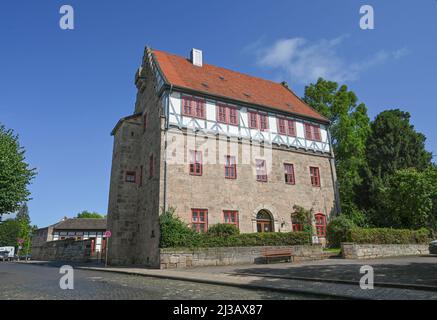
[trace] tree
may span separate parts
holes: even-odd
[[[418,229],[424,227],[437,230],[437,168],[430,167],[423,171],[419,171],[415,168],[403,169],[396,172],[387,179],[386,185],[381,191],[381,205],[383,210],[379,211],[373,219],[381,226],[400,228]]]
[[[28,201],[30,193],[28,189],[28,186],[36,174],[35,169],[31,169],[25,161],[25,150],[19,145],[18,136],[11,130],[6,128],[2,125],[0,125],[0,215],[14,212],[19,209],[23,202]]]
[[[425,143],[426,137],[421,133],[416,132],[413,125],[410,124],[410,114],[397,109],[384,111],[377,115],[375,119],[371,124],[371,132],[368,138],[366,146],[366,152],[367,162],[373,174],[381,178],[392,174],[398,170],[408,168],[415,168],[422,171],[431,165],[432,154],[425,150]]]
[[[77,214],[77,218],[89,218],[98,219],[105,218],[105,216],[95,212],[83,211],[82,212]]]
[[[4,222],[0,224],[0,246],[12,246],[16,247],[17,245],[17,239],[19,238],[21,225],[19,221],[15,219],[9,219],[4,221]]]
[[[21,206],[17,213],[16,218],[18,220],[24,219],[28,221],[30,221],[29,213],[27,203],[24,203],[23,206]]]
[[[334,150],[342,211],[349,216],[353,217],[357,216],[356,195],[356,186],[360,185],[362,181],[360,174],[360,170],[365,166],[366,157],[365,152],[366,139],[370,131],[370,121],[367,113],[367,109],[364,103],[358,103],[358,99],[354,92],[348,90],[346,85],[339,86],[336,82],[329,81],[319,78],[315,84],[311,84],[305,88],[305,95],[303,100],[331,121],[330,131],[331,133],[331,142]]]
[[[374,223],[386,223],[380,219],[384,214],[382,204],[383,200],[383,192],[389,178],[398,170],[409,168],[414,168],[421,172],[433,164],[431,162],[432,157],[431,153],[425,150],[425,136],[415,131],[414,126],[410,124],[410,114],[397,109],[384,111],[377,115],[375,119],[371,124],[371,131],[366,143],[366,165],[360,173],[363,183],[357,187],[358,203],[361,209],[365,210],[368,216],[372,217]]]

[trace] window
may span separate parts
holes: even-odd
[[[201,99],[192,97],[184,96],[182,98],[182,114],[186,116],[188,116],[200,118],[204,119],[205,117],[205,101]]]
[[[318,237],[325,237],[326,235],[326,216],[321,213],[319,213],[315,215],[315,219],[317,234]]]
[[[220,122],[229,124],[233,125],[237,125],[239,124],[238,117],[238,111],[236,108],[222,104],[217,104],[217,121]]]
[[[257,181],[266,182],[267,182],[267,178],[266,161],[264,160],[256,159],[256,177]]]
[[[145,113],[143,117],[143,132],[145,132],[147,128],[147,113]]]
[[[233,156],[225,156],[225,178],[232,179],[236,179],[237,174],[236,169],[236,164],[235,157]]]
[[[321,141],[321,137],[320,128],[319,126],[306,123],[305,124],[305,138],[309,140],[320,141]]]
[[[154,166],[154,158],[153,153],[151,156],[150,154],[149,165],[149,178],[150,180],[153,176]]]
[[[285,120],[286,119],[280,118],[277,119],[278,129],[278,133],[283,134],[285,135],[286,133]]]
[[[228,122],[227,121],[226,112],[226,106],[221,105],[217,105],[218,112],[217,121],[224,123]]]
[[[135,183],[136,181],[136,172],[134,171],[127,171],[125,175],[125,180],[126,182]]]
[[[229,224],[234,224],[238,229],[239,225],[239,222],[238,211],[224,210],[223,213],[224,219],[224,223]]]
[[[250,128],[257,129],[258,127],[257,117],[257,113],[253,112],[250,112],[248,113],[249,117],[249,126]]]
[[[292,218],[292,230],[295,231],[303,231],[303,223],[299,221],[295,218]]]
[[[202,233],[207,231],[207,217],[208,211],[205,209],[192,209],[192,219],[191,221],[192,229],[198,232]]]
[[[319,187],[320,187],[320,177],[319,168],[317,167],[310,167],[310,172],[311,182],[312,186]]]
[[[260,129],[261,131],[265,131],[268,130],[268,116],[265,114],[259,114],[260,122]]]
[[[292,184],[294,185],[295,183],[294,168],[293,164],[284,164],[284,168],[285,182],[287,184]]]
[[[278,133],[280,134],[292,136],[296,136],[295,121],[282,118],[278,118],[277,120],[278,128]]]
[[[229,124],[233,125],[237,125],[239,124],[238,117],[238,110],[234,108],[230,107],[228,108],[229,112]]]
[[[201,176],[202,174],[202,154],[200,151],[190,150],[190,158],[189,171],[191,175],[196,175]]]
[[[293,120],[287,120],[287,124],[288,134],[290,136],[296,136],[296,128],[295,121]]]

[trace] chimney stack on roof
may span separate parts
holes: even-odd
[[[203,63],[202,51],[198,49],[193,48],[191,51],[191,61],[195,66],[202,67]]]

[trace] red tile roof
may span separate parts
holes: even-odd
[[[211,65],[205,64],[201,67],[194,66],[191,61],[183,57],[157,50],[152,50],[156,60],[166,79],[170,84],[179,87],[197,91],[211,95],[228,98],[252,104],[268,107],[289,113],[308,117],[328,123],[328,120],[296,96],[292,91],[281,84]]]

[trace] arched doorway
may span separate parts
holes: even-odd
[[[272,215],[267,211],[265,210],[261,210],[257,213],[256,220],[257,228],[257,232],[272,232],[274,231]]]

